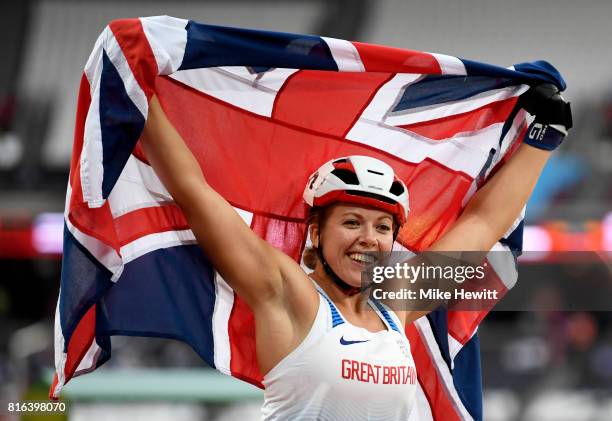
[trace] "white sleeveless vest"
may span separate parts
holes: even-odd
[[[264,376],[263,383],[265,387],[264,402],[262,409],[263,420],[328,420],[332,421],[355,420],[408,420],[415,401],[417,375],[409,344],[397,316],[380,303],[370,301],[370,305],[375,310],[386,326],[388,330],[373,333],[364,328],[355,326],[346,321],[329,297],[318,287],[320,298],[319,308],[313,326],[301,344]]]

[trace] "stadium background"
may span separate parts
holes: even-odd
[[[0,71],[0,404],[0,419],[18,419],[17,414],[7,415],[5,402],[46,398],[53,361],[52,329],[60,273],[62,212],[71,148],[77,89],[84,64],[98,34],[111,19],[164,14],[215,24],[314,34],[448,54],[504,66],[543,58],[559,68],[570,88],[565,96],[572,101],[575,126],[568,140],[549,163],[530,202],[526,220],[525,249],[543,251],[540,258],[523,263],[518,282],[531,282],[569,272],[577,279],[588,273],[589,259],[568,265],[546,258],[549,251],[612,250],[612,52],[608,45],[612,32],[607,23],[612,13],[612,3],[605,0],[588,0],[578,3],[565,0],[432,0],[425,2],[394,0],[302,0],[108,1],[34,0],[3,3],[0,7],[0,41],[3,50]],[[485,420],[612,420],[612,313],[591,311],[549,312],[495,312],[481,325]],[[85,419],[198,419],[207,420],[258,419],[259,391],[230,378],[219,378],[186,346],[174,341],[115,337],[113,341],[113,358],[98,372],[76,379],[64,389],[70,412],[56,418]]]

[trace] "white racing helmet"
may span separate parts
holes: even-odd
[[[409,210],[409,198],[408,191],[405,185],[394,173],[393,169],[383,161],[371,157],[355,155],[331,160],[324,164],[315,172],[310,177],[304,191],[303,198],[311,207],[321,207],[337,202],[344,202],[381,209],[393,215],[399,226],[405,224]]]

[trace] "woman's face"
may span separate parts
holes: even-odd
[[[393,219],[390,213],[380,210],[348,204],[334,204],[325,211],[321,227],[316,227],[311,234],[315,247],[322,238],[322,243],[324,256],[331,268],[344,282],[357,287],[361,285],[361,273],[373,259],[373,255],[363,254],[367,252],[387,252],[392,249],[393,241]]]

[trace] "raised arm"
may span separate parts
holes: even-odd
[[[459,252],[448,254],[444,253],[415,256],[410,262],[417,266],[421,263],[432,264],[428,259],[434,259],[450,257],[453,265],[460,261],[451,259],[464,259],[468,263],[480,263],[471,261],[481,259],[508,230],[526,204],[551,153],[561,142],[572,125],[569,105],[552,85],[542,85],[536,88],[532,88],[521,99],[521,105],[529,112],[537,116],[530,127],[523,143],[512,157],[481,189],[476,192],[459,218],[451,228],[426,251]],[[429,309],[417,311],[399,312],[407,324],[429,313]],[[464,251],[481,253],[474,253],[467,256],[459,254]],[[441,303],[432,302],[430,308],[434,308]]]
[[[525,110],[537,116],[529,129],[524,142],[508,162],[473,196],[462,214],[450,230],[431,247],[430,251],[489,251],[510,227],[527,202],[545,165],[553,150],[560,144],[572,124],[569,105],[552,85],[543,85],[532,89],[520,100]]]
[[[260,238],[248,227],[232,206],[207,183],[197,161],[165,114],[158,100],[154,95],[150,103],[149,113],[143,135],[143,146],[148,159],[163,183],[183,212],[201,247],[214,266],[235,291],[255,310],[260,304],[272,306],[283,299],[286,278],[299,274],[301,270],[295,262]]]
[[[504,234],[518,216],[529,198],[544,167],[550,156],[550,152],[537,149],[524,143],[518,149],[513,157],[473,196],[460,217],[446,234],[432,245],[429,251],[488,251]]]

